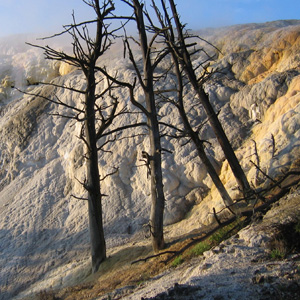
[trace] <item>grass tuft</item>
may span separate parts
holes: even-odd
[[[209,250],[211,247],[211,246],[208,242],[204,241],[199,243],[190,251],[190,252],[192,256],[198,256],[203,255],[204,252]]]
[[[209,240],[214,243],[217,244],[221,243],[226,237],[226,236],[228,232],[229,231],[225,228],[223,228],[219,230],[210,237]]]
[[[276,260],[280,259],[284,259],[285,255],[285,253],[281,251],[282,250],[275,248],[277,249],[273,249],[270,254],[271,259]]]
[[[294,229],[296,233],[300,233],[300,218],[296,224],[295,223]]]
[[[183,263],[184,261],[181,255],[180,255],[176,257],[173,261],[171,265],[172,267],[176,267]]]

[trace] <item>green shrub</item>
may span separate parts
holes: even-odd
[[[283,259],[285,257],[285,253],[278,249],[273,249],[270,254],[271,259]]]

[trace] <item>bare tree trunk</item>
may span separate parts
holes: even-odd
[[[233,203],[232,199],[231,198],[219,177],[215,169],[207,156],[203,145],[203,141],[201,141],[197,133],[191,127],[186,115],[183,105],[178,109],[184,124],[187,134],[191,139],[196,147],[198,154],[206,169],[216,187],[224,202],[227,207],[230,207]]]
[[[160,137],[157,117],[156,113],[152,113],[151,117],[148,121],[149,126],[150,146],[150,159],[151,181],[151,197],[152,201],[150,217],[150,222],[152,237],[152,246],[154,251],[156,252],[164,248],[163,225],[164,206],[165,202],[164,194],[163,189],[162,174],[161,163],[161,150]],[[146,102],[152,106],[154,101],[154,94],[151,100],[146,98]]]
[[[111,86],[103,90],[101,94],[96,94],[96,85],[102,81],[96,82],[95,75],[97,71],[96,64],[97,60],[109,49],[116,37],[115,32],[119,29],[109,29],[111,20],[119,18],[112,14],[115,8],[112,0],[103,0],[100,5],[100,0],[84,0],[84,2],[94,10],[96,16],[95,20],[91,20],[79,23],[77,23],[73,14],[73,24],[64,26],[64,30],[60,33],[51,36],[46,39],[67,34],[71,35],[73,53],[69,54],[47,46],[31,45],[43,50],[47,59],[58,61],[62,61],[76,67],[84,73],[87,85],[85,90],[79,90],[70,86],[57,86],[63,89],[67,89],[85,96],[85,101],[83,109],[80,97],[78,97],[78,103],[73,106],[60,100],[57,96],[55,100],[49,98],[45,98],[59,106],[67,108],[71,111],[67,116],[61,115],[61,116],[73,119],[83,124],[80,138],[84,141],[86,148],[86,152],[85,156],[87,169],[86,180],[82,183],[88,194],[88,203],[89,225],[91,247],[92,265],[92,269],[93,273],[97,271],[101,263],[106,257],[106,249],[103,226],[102,213],[102,198],[98,165],[98,149],[97,141],[104,136],[104,131],[111,125],[113,121],[120,112],[117,112],[118,101],[115,100],[111,108],[103,106],[99,104],[106,94],[113,98],[111,94]],[[96,24],[96,35],[93,39],[90,35],[88,25]],[[73,197],[80,199],[80,198],[73,195]],[[84,118],[80,117],[84,114]]]
[[[100,265],[106,258],[106,249],[103,226],[102,215],[102,204],[101,202],[102,198],[100,186],[100,177],[98,164],[97,140],[95,126],[95,113],[94,109],[95,101],[95,77],[94,70],[93,67],[87,77],[87,90],[85,104],[85,112],[86,116],[85,121],[86,146],[87,150],[86,157],[87,172],[86,177],[86,187],[88,194],[89,231],[90,231],[92,266],[92,272],[95,273],[98,269]]]
[[[150,148],[151,183],[151,193],[152,203],[150,217],[150,221],[152,241],[153,250],[156,252],[164,247],[163,226],[163,219],[165,199],[164,197],[162,177],[161,160],[161,148],[159,128],[156,110],[153,82],[153,70],[149,53],[146,30],[144,22],[142,4],[137,0],[132,0],[135,10],[136,22],[138,27],[140,43],[140,47],[143,55],[144,71],[144,90],[147,113],[147,120],[149,128]]]
[[[193,87],[197,89],[197,93],[201,102],[205,109],[210,122],[212,128],[216,136],[218,141],[221,146],[225,156],[230,166],[238,184],[241,190],[243,191],[244,195],[247,195],[251,189],[249,183],[243,170],[242,169],[240,164],[230,143],[218,118],[218,117],[209,101],[208,95],[205,92],[202,87],[199,87],[198,85]]]
[[[230,166],[239,186],[245,195],[248,194],[251,189],[248,181],[243,170],[242,169],[230,143],[214,110],[210,103],[209,99],[202,86],[198,84],[198,81],[191,62],[190,55],[185,44],[184,37],[182,30],[182,25],[179,19],[177,12],[176,7],[173,0],[169,0],[170,5],[176,26],[182,57],[182,65],[185,70],[190,82],[197,94],[205,110],[210,123],[215,134],[221,146],[225,156]]]
[[[164,1],[162,0],[162,6],[164,14],[164,18],[160,12],[158,8],[155,4],[154,0],[152,0],[152,5],[156,12],[158,18],[161,24],[162,28],[167,28],[169,29],[164,31],[164,38],[173,61],[174,69],[177,80],[177,97],[176,101],[171,101],[171,103],[175,105],[179,113],[186,132],[186,136],[189,137],[196,147],[198,155],[205,167],[212,180],[219,192],[226,206],[229,207],[233,204],[233,202],[230,196],[225,188],[216,171],[206,154],[204,147],[203,142],[199,137],[198,132],[194,131],[189,120],[185,109],[183,96],[184,92],[183,75],[180,69],[180,65],[179,58],[176,52],[176,47],[175,36],[172,24]]]

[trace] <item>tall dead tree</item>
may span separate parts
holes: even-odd
[[[110,141],[99,142],[102,137],[106,136],[108,127],[113,123],[114,119],[125,112],[124,107],[120,108],[117,98],[113,96],[114,83],[106,77],[102,75],[97,74],[97,62],[111,46],[116,32],[119,28],[111,29],[108,23],[115,17],[112,13],[115,8],[113,2],[109,0],[105,0],[100,4],[100,0],[83,0],[84,3],[91,7],[95,11],[96,19],[85,22],[77,23],[73,14],[73,24],[64,26],[64,31],[48,38],[69,34],[72,39],[73,54],[69,54],[63,51],[59,51],[47,46],[31,45],[43,49],[46,59],[65,62],[81,70],[85,78],[86,86],[82,91],[70,86],[58,85],[54,83],[49,84],[60,88],[67,89],[80,95],[76,104],[72,106],[62,101],[56,97],[48,100],[60,106],[68,108],[72,113],[62,116],[72,119],[82,123],[80,138],[85,143],[86,177],[82,183],[87,193],[87,198],[78,198],[88,201],[89,228],[91,247],[92,271],[96,272],[101,264],[106,258],[106,246],[103,227],[102,212],[102,202],[103,196],[100,184],[101,179],[98,164],[98,152]],[[96,25],[96,32],[94,37],[90,36],[88,25]],[[103,83],[102,92],[97,91],[97,87],[101,83]],[[110,100],[110,105],[102,104],[105,98]]]
[[[141,79],[140,83],[143,89],[145,97],[146,109],[147,113],[146,114],[149,131],[150,147],[149,159],[150,161],[151,195],[152,201],[150,217],[150,224],[152,239],[152,245],[155,252],[164,248],[163,223],[163,217],[165,201],[163,188],[161,163],[162,159],[161,154],[162,151],[161,146],[159,128],[158,117],[156,107],[153,82],[154,80],[153,75],[155,68],[151,61],[151,47],[148,43],[146,29],[144,21],[143,6],[139,0],[132,0],[135,18],[139,35],[140,51],[141,49],[143,60],[143,78],[139,76]],[[131,60],[134,59],[132,55]]]
[[[177,33],[176,38],[176,42],[173,46],[176,53],[176,58],[184,70],[186,75],[188,78],[190,83],[198,96],[201,103],[205,110],[207,117],[228,162],[240,188],[246,197],[251,191],[249,183],[229,141],[219,120],[217,115],[214,110],[205,91],[202,83],[197,76],[192,62],[191,55],[189,51],[189,47],[186,42],[187,35],[183,33],[184,26],[181,24],[174,0],[168,0],[172,14],[171,15],[173,21],[174,19],[175,26]],[[162,4],[166,1],[161,0]]]
[[[152,0],[152,4],[162,29],[158,29],[156,26],[152,26],[153,33],[160,31],[160,35],[163,39],[167,49],[171,56],[173,66],[168,69],[167,73],[170,75],[171,71],[175,74],[176,80],[176,85],[173,90],[176,91],[176,96],[174,100],[165,95],[163,96],[163,100],[175,106],[181,118],[182,123],[184,127],[180,134],[180,138],[189,138],[194,144],[200,158],[223,200],[226,206],[231,210],[230,206],[234,203],[233,202],[217,173],[213,165],[209,159],[205,151],[204,141],[200,138],[198,129],[194,129],[192,125],[192,120],[190,120],[186,111],[184,96],[184,88],[190,85],[186,85],[188,80],[185,78],[179,58],[177,45],[171,19],[164,1],[161,1],[162,7],[162,13],[158,8],[154,0]],[[163,89],[160,93],[164,93]]]
[[[159,61],[152,63],[152,52],[151,48],[155,40],[154,36],[149,43],[144,18],[143,4],[138,0],[129,0],[131,1],[122,0],[132,8],[135,22],[138,30],[139,38],[138,42],[139,48],[142,54],[143,69],[140,70],[132,52],[130,46],[129,41],[126,37],[125,44],[129,53],[129,57],[134,67],[138,80],[139,85],[143,88],[146,106],[146,108],[134,99],[133,91],[135,85],[124,84],[129,87],[131,92],[131,102],[143,112],[147,119],[147,123],[150,143],[150,149],[149,153],[145,152],[143,153],[149,164],[150,169],[151,193],[151,205],[150,220],[149,224],[151,233],[153,250],[156,252],[164,248],[163,221],[165,200],[163,188],[162,167],[161,168],[162,156],[162,151],[160,137],[158,115],[156,109],[156,103],[154,89],[154,72]]]

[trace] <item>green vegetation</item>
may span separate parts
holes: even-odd
[[[181,255],[180,255],[176,257],[173,261],[171,265],[173,266],[171,267],[176,267],[183,263],[184,261]]]
[[[269,255],[272,260],[278,260],[286,258],[289,254],[296,253],[300,253],[300,219],[297,220],[299,221],[292,223],[278,226],[278,231],[274,239],[270,242],[268,246],[270,253]]]
[[[286,253],[281,250],[277,248],[275,249],[273,249],[270,254],[271,259],[275,259],[273,260],[280,259],[284,259],[285,255],[285,254]]]
[[[211,247],[211,245],[206,241],[202,242],[201,242],[196,245],[196,246],[191,249],[190,254],[194,256],[198,256],[203,255],[204,252],[209,250]]]
[[[300,233],[300,217],[298,221],[295,225],[294,228],[294,229],[296,233]]]
[[[218,245],[224,240],[228,238],[237,232],[244,224],[238,220],[229,225],[219,229],[214,234],[207,238],[203,240],[198,242],[195,246],[190,246],[192,247],[188,250],[183,252],[179,255],[175,257],[171,264],[172,267],[176,267],[186,261],[194,257],[198,256],[203,255],[204,252],[209,250],[213,247]]]
[[[222,228],[219,230],[210,237],[209,240],[213,243],[218,244],[223,241],[227,233],[227,232],[226,228]]]
[[[209,239],[209,240],[213,245],[214,246],[219,244],[224,240],[230,237],[231,236],[244,226],[243,221],[242,223],[239,219],[237,220],[231,224],[223,228],[221,228],[212,235]]]

